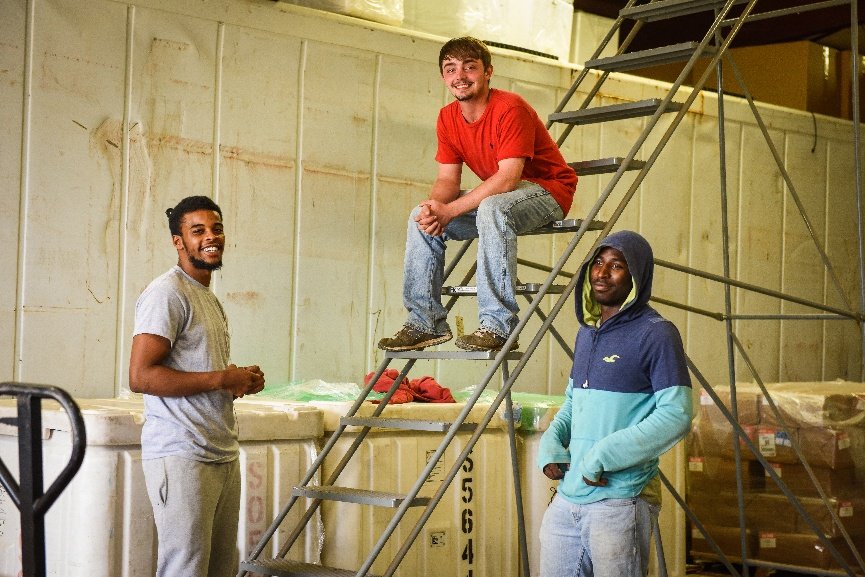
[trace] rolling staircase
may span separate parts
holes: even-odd
[[[583,219],[558,221],[529,234],[569,234],[573,235],[553,268],[519,259],[520,265],[548,274],[542,283],[519,283],[518,292],[531,301],[501,351],[483,352],[447,351],[388,352],[372,378],[333,433],[279,515],[246,560],[241,563],[239,577],[249,573],[279,576],[366,576],[409,509],[418,508],[421,515],[382,575],[392,577],[474,446],[504,402],[509,430],[519,532],[521,575],[529,577],[529,566],[521,503],[510,394],[512,386],[548,331],[570,356],[571,352],[565,339],[555,331],[551,324],[576,286],[577,277],[562,270],[587,232],[596,232],[599,240],[609,233],[755,5],[757,0],[661,0],[640,4],[632,0],[621,11],[611,29],[550,117],[547,127],[559,124],[565,125],[557,142],[560,147],[575,126],[645,117],[643,129],[629,151],[621,156],[569,163],[579,175],[612,175],[593,207]],[[330,500],[395,509],[390,521],[360,567],[350,569],[329,567],[287,560],[287,555],[323,501]],[[370,431],[383,428],[444,433],[440,444],[414,485],[406,494],[398,494],[337,486],[339,476]],[[489,368],[458,416],[451,423],[387,418],[380,416],[400,383],[419,359],[480,360],[489,363]],[[683,69],[665,97],[597,106],[597,96],[610,73],[682,61]],[[715,17],[701,41],[680,44],[638,52],[628,52],[628,47],[644,23],[700,12],[713,12]],[[437,491],[431,496],[419,496],[422,488],[457,433],[472,432]],[[397,378],[371,416],[361,418],[357,413],[377,380],[394,360],[406,361]],[[324,462],[348,426],[361,428],[327,479],[320,485],[313,484]],[[503,384],[479,423],[465,423],[470,411],[500,370]],[[288,514],[299,502],[308,504],[303,515],[278,548],[278,555],[264,554],[265,550],[275,550],[272,540]],[[636,174],[606,223],[595,220],[625,173],[630,171]],[[472,266],[460,283],[443,289],[449,311],[458,298],[475,295],[476,288],[467,286],[475,272]],[[541,319],[541,325],[523,352],[510,350],[534,313]],[[674,115],[652,151],[642,160],[636,158],[664,115]],[[635,22],[614,56],[603,58],[599,56],[625,21]],[[693,89],[681,87],[700,57],[712,60]],[[447,280],[472,242],[466,240],[449,263],[444,274]],[[549,313],[545,314],[538,308],[543,297],[558,295]],[[567,109],[578,91],[585,97],[580,106]],[[553,284],[560,278],[570,278],[567,284]],[[590,254],[598,241],[584,252]]]

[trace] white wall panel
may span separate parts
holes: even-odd
[[[382,358],[374,344],[402,324],[402,263],[407,212],[426,196],[435,174],[435,116],[449,99],[436,67],[438,38],[268,2],[205,0],[201,2],[35,0],[29,30],[23,2],[1,0],[0,95],[6,104],[0,111],[2,202],[0,265],[10,273],[0,276],[0,375],[56,382],[83,396],[106,396],[124,388],[135,299],[146,284],[176,261],[163,211],[187,194],[213,195],[224,207],[228,236],[225,269],[215,276],[214,287],[229,312],[235,361],[261,363],[271,383],[308,378],[356,382]],[[750,283],[838,305],[748,108],[739,99],[727,99],[728,186],[733,276]],[[615,227],[640,229],[653,243],[657,257],[721,274],[716,96],[701,95]],[[850,123],[818,116],[816,143],[811,115],[762,106],[772,133],[851,302],[858,307]],[[824,322],[822,333],[806,323],[741,321],[735,327],[765,379],[858,377],[861,338],[853,322]],[[494,86],[518,91],[545,116],[569,86],[574,69],[533,57],[496,50]],[[626,155],[646,121],[632,120],[576,128],[562,149],[568,161]],[[711,379],[727,381],[722,322],[663,308],[684,334],[689,354]],[[723,309],[722,285],[660,270],[656,295],[720,313]],[[570,365],[555,343],[544,342],[517,385],[522,390],[560,394]],[[598,98],[607,104],[663,96],[666,85],[614,74]],[[483,364],[426,363],[415,369],[457,389],[474,382],[487,370]],[[734,290],[734,313],[807,312],[804,307]],[[568,238],[521,240],[522,257],[553,265]],[[606,175],[581,178],[570,217],[586,214],[610,179]],[[466,298],[453,309],[470,331],[476,326],[476,302]],[[555,324],[570,343],[576,327],[570,301]],[[600,214],[608,217],[635,176],[627,173]],[[576,270],[594,236],[589,233],[566,270]],[[25,92],[26,64],[32,60],[33,88]],[[477,182],[466,170],[465,187]]]
[[[782,290],[786,293],[815,302],[821,302],[824,291],[823,260],[790,191],[785,185],[784,206],[784,225],[782,271]],[[786,166],[798,197],[802,203],[806,216],[821,247],[825,244],[825,221],[826,143],[822,142],[818,145],[810,135],[790,134],[786,140]],[[813,321],[789,321],[781,324],[781,348],[785,353],[779,357],[779,381],[817,381],[822,379],[822,365],[813,361],[822,356],[823,338]],[[808,314],[814,312],[811,308],[787,302],[781,302],[781,312],[788,314]]]
[[[229,244],[225,259],[225,268],[217,288],[232,326],[232,358],[239,364],[259,364],[275,377],[290,374],[290,351],[293,344],[291,318],[294,287],[296,220],[296,154],[298,143],[296,127],[299,104],[299,73],[301,58],[301,41],[296,38],[227,25],[224,35],[221,83],[222,89],[219,121],[220,137],[219,203],[226,215],[226,232]],[[251,63],[268,60],[277,74],[262,74]]]
[[[855,174],[854,158],[850,141],[831,139],[828,144],[827,161],[826,213],[827,251],[839,268],[842,286],[848,300],[856,305],[859,299],[857,270],[858,250],[855,233],[857,208],[852,181]],[[824,326],[825,343],[824,352],[824,379],[845,378],[859,380],[862,360],[861,337],[858,326],[851,321],[825,321]],[[825,298],[826,302],[834,306],[841,306],[842,300],[827,281]]]
[[[723,253],[721,184],[719,175],[721,156],[718,144],[718,122],[707,116],[698,116],[694,121],[693,159],[690,224],[691,230],[688,267],[724,276]],[[679,326],[689,355],[698,360],[700,370],[711,383],[727,383],[729,378],[725,324],[713,318],[699,314],[689,314],[686,327]],[[731,272],[736,270],[738,217],[738,181],[740,156],[736,153],[741,132],[741,125],[737,123],[726,123],[727,152],[725,159],[727,180],[726,187],[730,249],[729,254]],[[694,276],[688,276],[689,303],[711,314],[725,313],[725,284]]]
[[[30,153],[26,168],[29,179],[25,203],[26,233],[23,242],[21,368],[18,377],[24,381],[60,384],[73,394],[113,394],[113,361],[115,350],[117,255],[119,197],[115,193],[104,150],[119,143],[107,141],[99,129],[104,119],[120,115],[123,105],[125,7],[114,4],[102,6],[57,0],[38,4],[33,28],[31,122],[29,127]]]
[[[781,289],[781,270],[783,222],[783,183],[777,171],[770,170],[773,160],[757,127],[745,126],[740,143],[740,186],[738,258],[736,276],[744,282],[777,291]],[[738,321],[734,327],[747,353],[751,358],[764,381],[774,381],[778,379],[777,361],[779,353],[780,321],[774,320]],[[736,310],[743,314],[780,314],[780,304],[778,300],[752,291],[736,290]],[[783,155],[783,133],[772,129],[770,135]],[[752,380],[750,372],[740,362],[737,366],[738,378]]]

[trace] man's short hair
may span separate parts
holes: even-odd
[[[183,199],[173,208],[170,208],[165,211],[168,218],[169,229],[172,235],[181,235],[180,224],[186,214],[192,212],[200,210],[211,210],[217,212],[222,219],[222,212],[219,206],[210,198],[206,196],[191,196]]]
[[[443,63],[445,59],[452,58],[463,60],[470,58],[479,59],[482,63],[485,71],[491,66],[491,55],[486,45],[481,41],[473,37],[467,36],[452,39],[445,43],[440,50],[439,59],[439,72],[442,73]]]

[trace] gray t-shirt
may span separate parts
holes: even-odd
[[[136,302],[134,334],[153,334],[167,338],[171,343],[171,350],[162,364],[178,371],[191,372],[222,370],[228,366],[230,357],[228,324],[222,305],[211,291],[188,275],[178,265],[152,281]],[[145,394],[145,420],[141,439],[143,460],[177,455],[192,460],[210,462],[228,462],[237,458],[239,449],[232,394],[227,391],[212,391],[181,397],[163,397]]]

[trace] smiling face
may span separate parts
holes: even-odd
[[[605,247],[596,256],[592,263],[589,271],[592,294],[595,300],[601,305],[602,313],[602,319],[605,320],[617,312],[626,301],[633,287],[633,282],[626,259],[619,250],[611,247]]]
[[[202,209],[185,213],[180,222],[180,235],[173,235],[173,243],[178,252],[178,263],[185,272],[203,284],[208,285],[212,271],[221,268],[225,241],[223,224],[218,212],[212,210]]]
[[[441,62],[441,70],[443,81],[453,96],[460,102],[467,102],[475,100],[479,102],[485,102],[489,92],[490,80],[493,69],[491,65],[485,69],[482,61],[472,57],[459,58],[448,56]]]

